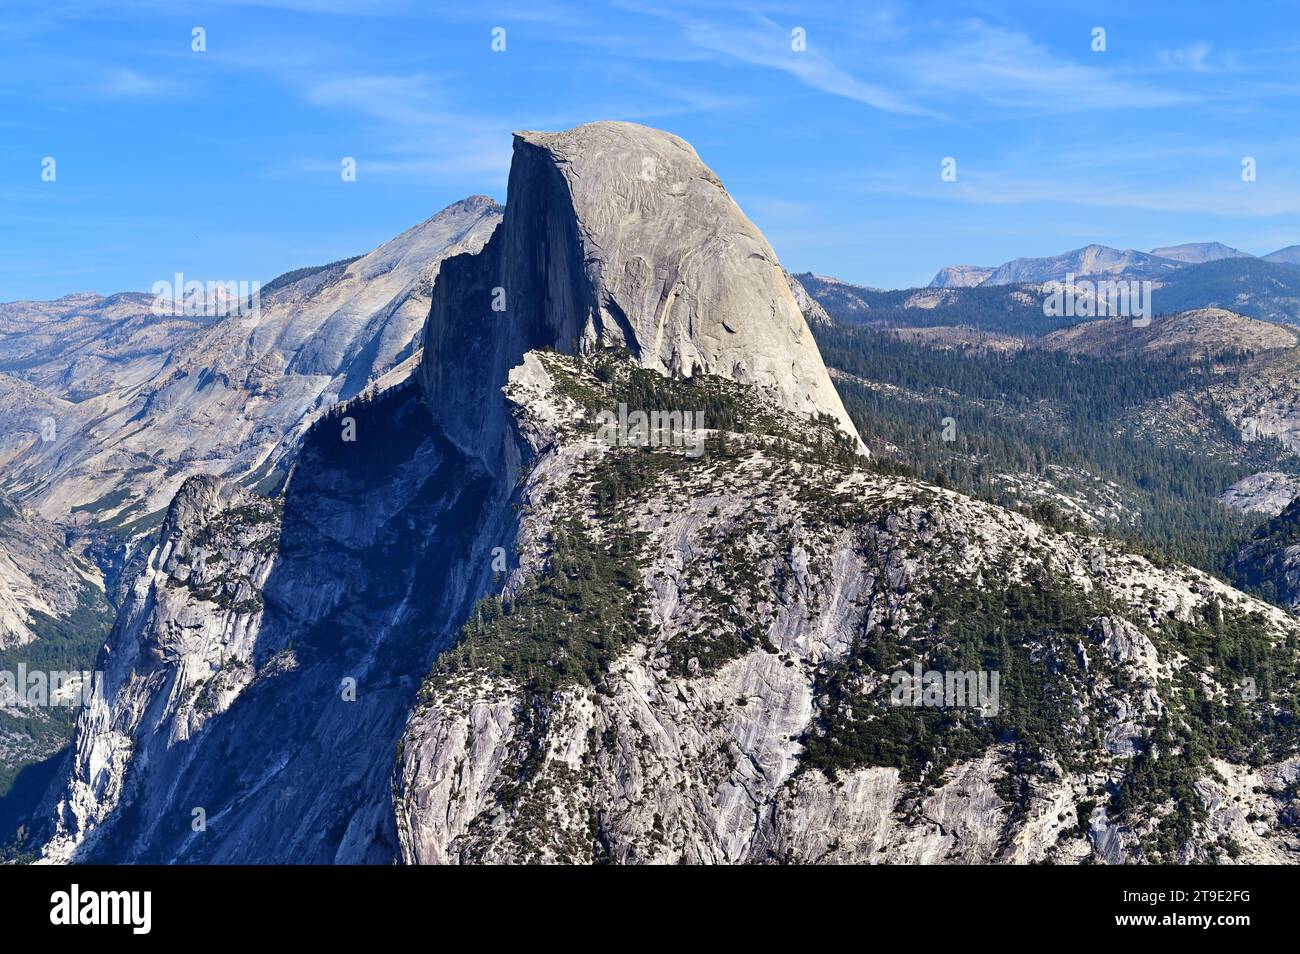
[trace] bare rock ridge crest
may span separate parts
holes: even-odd
[[[448,260],[434,292],[420,377],[431,406],[456,445],[486,460],[499,454],[507,413],[498,393],[526,351],[548,347],[571,354],[602,346],[625,347],[642,366],[670,375],[714,374],[762,389],[789,410],[805,415],[828,414],[865,449],[835,390],[786,277],[770,245],[686,141],[664,132],[625,122],[595,122],[561,133],[516,132],[504,219],[481,253]]]

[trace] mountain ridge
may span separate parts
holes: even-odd
[[[33,443],[6,475],[6,486],[50,519],[115,530],[146,518],[156,521],[187,475],[213,471],[238,479],[271,480],[286,450],[310,422],[332,404],[353,395],[412,355],[428,306],[429,295],[443,257],[480,246],[500,218],[499,206],[481,195],[457,202],[358,258],[314,269],[267,295],[256,318],[237,315],[202,321],[148,366],[147,373],[120,375],[105,389],[54,414],[55,440]],[[105,475],[120,475],[114,486],[106,486]]]
[[[288,455],[285,481],[270,497],[215,476],[188,476],[173,497],[100,661],[102,672],[39,831],[44,861],[376,863],[507,862],[1122,862],[1293,861],[1300,842],[1289,824],[1300,757],[1292,735],[1300,621],[1200,571],[1136,553],[1048,513],[1040,520],[918,480],[865,453],[779,261],[692,149],[675,136],[631,124],[599,123],[564,132],[517,135],[504,216],[481,245],[443,260],[418,341],[397,367],[311,421]],[[900,708],[889,689],[898,674],[927,668],[1002,676],[1001,696]],[[1264,659],[1279,680],[1257,699],[1240,694],[1248,659]]]
[[[1194,264],[1225,258],[1242,257],[1254,257],[1249,254],[1218,242],[1195,242],[1152,249],[1149,253],[1154,256]]]

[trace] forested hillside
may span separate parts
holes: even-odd
[[[988,500],[1028,509],[1049,523],[1095,526],[1151,550],[1222,575],[1231,555],[1263,518],[1227,508],[1215,498],[1235,481],[1262,470],[1298,471],[1300,460],[1274,438],[1245,442],[1209,392],[1232,384],[1250,368],[1249,354],[1193,359],[1164,356],[1088,357],[1035,349],[1006,352],[973,347],[937,348],[903,340],[888,331],[840,324],[817,332],[818,342],[857,425],[880,454],[941,485],[952,485]],[[1191,414],[1204,424],[1191,442],[1179,423]]]

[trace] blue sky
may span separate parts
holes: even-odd
[[[1216,239],[1258,255],[1300,241],[1300,73],[1300,9],[1292,3],[1011,3],[819,4],[674,2],[470,4],[399,0],[240,0],[182,3],[161,0],[6,1],[0,9],[0,300],[54,297],[72,291],[144,290],[177,271],[201,280],[268,280],[284,270],[362,253],[469,193],[504,197],[512,130],[564,128],[594,119],[624,119],[668,129],[691,142],[794,271],[810,270],[884,288],[925,284],[943,264],[996,264],[1015,256],[1051,254],[1093,242],[1136,248]],[[357,159],[357,182],[341,182],[340,160]],[[945,156],[957,159],[957,181],[940,181]],[[1240,178],[1245,155],[1257,160],[1257,182]],[[195,26],[206,29],[207,52],[190,50]],[[492,29],[505,27],[506,51],[492,52]],[[45,156],[57,160],[55,182],[40,179]],[[794,27],[806,30],[807,50],[790,49]],[[1106,30],[1106,51],[1090,48],[1098,25]]]

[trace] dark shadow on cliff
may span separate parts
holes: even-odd
[[[481,552],[506,534],[512,521],[508,492],[445,440],[412,383],[384,395],[342,407],[317,424],[308,435],[286,488],[277,562],[263,589],[265,608],[253,662],[258,677],[224,712],[212,715],[188,742],[151,741],[148,763],[129,771],[122,806],[86,861],[309,863],[351,862],[388,863],[397,854],[390,790],[395,749],[420,684],[437,653],[447,646],[490,579],[490,562]],[[195,808],[206,815],[206,831],[194,832]],[[355,680],[355,700],[347,699],[349,679]]]

